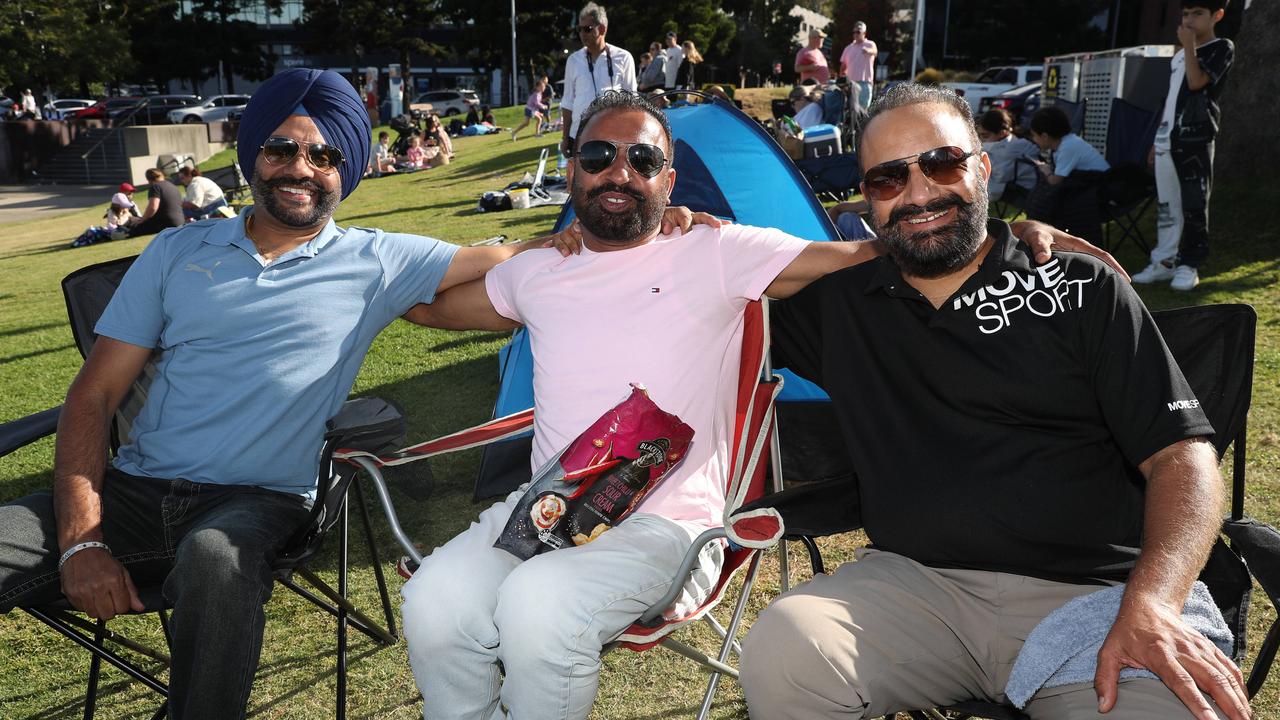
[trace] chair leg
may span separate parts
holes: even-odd
[[[1252,698],[1258,693],[1265,681],[1277,653],[1277,649],[1280,644],[1280,619],[1276,619],[1272,624],[1266,636],[1261,644],[1252,670],[1246,682],[1247,695]]]
[[[101,664],[101,657],[96,653],[92,653],[86,693],[85,707],[83,716],[84,720],[92,720],[95,714]],[[104,643],[106,620],[98,619],[95,625],[93,643],[95,647],[102,648]]]
[[[713,617],[711,613],[708,613],[702,618],[713,630],[723,640],[729,637],[727,630]],[[732,639],[731,651],[741,657],[741,647],[736,639]]]
[[[362,517],[366,540],[374,571],[386,622],[386,629],[391,637],[398,638],[397,627],[381,562],[373,532],[371,518],[367,505],[363,497],[363,488],[358,474],[353,481],[356,500]]]
[[[776,419],[770,429],[770,469],[772,476],[772,493],[781,492],[784,488],[784,476],[782,472],[780,438]],[[789,566],[786,540],[782,539],[778,543],[780,578],[780,591],[786,593],[789,588]]]
[[[347,610],[339,604],[337,618],[337,667],[336,720],[345,720],[347,653]],[[338,544],[338,593],[345,601],[348,591],[347,577],[348,563],[348,537],[349,503],[344,501],[341,506],[340,517],[337,523],[339,531]]]
[[[718,660],[722,665],[727,660],[735,637],[741,623],[755,578],[758,571],[761,553],[756,551],[752,556],[748,570],[742,586],[741,593],[726,631],[726,635],[719,654]],[[705,720],[709,715],[713,699],[721,677],[722,673],[717,670],[713,670],[697,720]]]

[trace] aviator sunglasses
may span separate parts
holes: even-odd
[[[620,148],[626,148],[626,158],[632,169],[637,173],[647,178],[653,178],[661,172],[666,163],[666,158],[662,149],[652,144],[642,143],[629,144],[612,142],[604,140],[591,140],[581,145],[574,153],[579,167],[587,173],[597,174],[611,167],[616,159]]]
[[[290,163],[298,154],[303,145],[294,139],[272,135],[260,147],[263,158],[271,165],[285,165]],[[307,161],[318,171],[329,175],[346,161],[343,154],[338,148],[322,143],[305,144]]]
[[[949,185],[960,181],[966,171],[966,163],[969,158],[977,154],[980,150],[966,151],[956,146],[944,146],[911,156],[886,162],[875,166],[866,171],[863,180],[867,197],[872,200],[883,201],[891,200],[902,193],[908,182],[910,164],[917,164],[924,175],[936,184]]]

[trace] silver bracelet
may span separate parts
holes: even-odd
[[[86,541],[73,546],[66,551],[61,557],[58,563],[58,570],[60,571],[65,563],[74,555],[83,550],[91,548],[100,548],[105,550],[110,554],[110,549],[105,543],[96,541]]]

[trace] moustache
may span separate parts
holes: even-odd
[[[965,201],[953,194],[938,198],[923,206],[915,205],[905,205],[894,209],[890,214],[887,220],[887,226],[892,226],[902,221],[916,216],[933,214],[947,210],[953,207],[961,208],[967,205]]]
[[[318,193],[324,192],[324,188],[317,183],[311,180],[299,178],[282,177],[278,177],[262,182],[269,191],[283,186],[298,187]]]
[[[588,192],[587,199],[593,199],[606,192],[613,192],[627,195],[635,200],[639,204],[643,204],[647,199],[644,194],[636,190],[619,185],[610,183],[605,185],[600,186]]]

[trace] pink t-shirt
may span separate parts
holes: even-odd
[[[558,453],[608,409],[626,397],[631,382],[644,384],[654,402],[693,427],[696,433],[686,458],[640,506],[641,511],[705,527],[722,525],[745,305],[759,297],[773,280],[804,248],[807,242],[773,229],[728,225],[718,230],[696,225],[687,235],[660,236],[650,243],[630,249],[600,253],[583,248],[581,254],[564,258],[554,249],[526,251],[490,270],[485,279],[488,295],[498,313],[527,326],[534,362],[535,425],[531,465],[535,470]]]
[[[875,79],[873,70],[875,55],[867,53],[864,49],[876,52],[876,44],[868,39],[858,43],[851,43],[842,51],[841,62],[844,66],[846,77],[852,82],[871,82]]]
[[[806,47],[797,52],[796,65],[812,64],[821,66],[815,70],[801,73],[798,82],[803,82],[808,79],[812,79],[821,84],[828,82],[831,76],[825,57],[820,49],[810,49]]]

